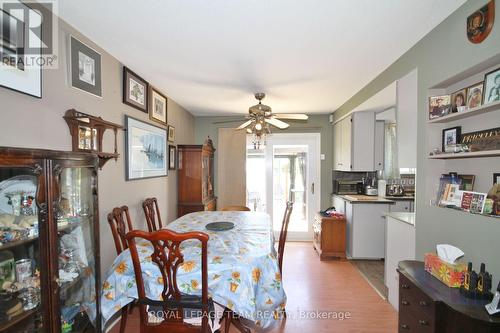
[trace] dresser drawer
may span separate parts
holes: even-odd
[[[436,332],[434,326],[427,322],[421,319],[416,318],[407,313],[402,313],[400,310],[399,316],[398,333],[432,333]]]
[[[408,279],[402,275],[400,275],[399,284],[399,299],[400,307],[411,307],[413,312],[418,312],[431,317],[435,317],[435,302],[428,296],[417,287]]]

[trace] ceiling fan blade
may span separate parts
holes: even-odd
[[[238,118],[240,119],[229,120],[223,121],[213,122],[213,124],[221,124],[228,123],[239,122],[244,121],[248,118]]]
[[[306,120],[308,119],[308,115],[304,114],[291,114],[281,113],[279,114],[273,114],[274,117],[278,119],[282,119],[299,120]]]
[[[266,122],[274,126],[279,128],[280,129],[285,129],[289,127],[290,125],[280,120],[276,119],[272,117],[270,118],[266,118],[265,121]]]
[[[238,127],[237,130],[240,130],[245,128],[250,125],[253,121],[254,120],[249,120],[245,122]]]

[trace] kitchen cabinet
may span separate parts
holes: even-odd
[[[385,284],[388,289],[388,299],[391,305],[398,311],[399,297],[399,277],[397,271],[399,261],[408,260],[413,260],[415,257],[415,228],[412,222],[414,222],[414,217],[406,213],[397,213],[392,216],[389,213],[386,218],[386,242],[385,265],[385,272],[384,276]]]
[[[393,212],[414,212],[414,201],[412,200],[395,200],[395,204],[391,206],[390,211]]]
[[[340,213],[345,214],[345,200],[344,200],[339,197],[334,195],[332,198],[332,206],[335,207],[336,211]]]
[[[345,201],[346,228],[347,256],[354,259],[380,259],[385,257],[385,220],[383,215],[389,211],[390,207],[390,203],[356,203]]]
[[[334,124],[334,169],[341,171],[375,171],[375,112],[356,112],[340,120]]]
[[[384,161],[385,139],[385,121],[376,121],[375,126],[375,135],[374,158],[374,169],[377,171],[384,170]]]
[[[45,332],[49,333],[72,332],[101,332],[99,225],[97,173],[99,162],[97,154],[0,147],[0,255],[2,259],[0,273],[1,313],[0,332]]]

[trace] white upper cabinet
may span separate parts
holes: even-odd
[[[397,129],[398,163],[400,168],[416,168],[417,150],[417,93],[417,71],[416,69],[397,81],[397,95],[396,99],[397,109],[396,115],[397,119]]]
[[[372,171],[376,170],[375,165],[375,112],[355,112],[334,124],[334,169],[341,171]]]

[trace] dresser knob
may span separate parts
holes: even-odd
[[[423,320],[419,320],[419,324],[423,326],[428,326],[429,325],[427,321]]]
[[[401,285],[402,289],[410,289],[410,286],[406,284],[403,284]]]
[[[405,300],[402,300],[401,304],[406,306],[409,305],[409,302]]]
[[[425,301],[421,301],[420,300],[419,305],[424,307],[430,305]]]
[[[408,329],[411,327],[407,326],[409,325],[403,324],[401,326],[402,329]]]

